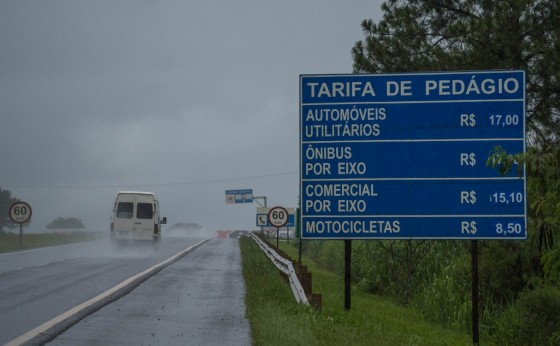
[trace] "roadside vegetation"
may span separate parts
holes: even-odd
[[[378,241],[354,241],[352,245],[352,281],[354,285],[353,295],[358,292],[374,297],[383,297],[417,312],[423,319],[468,335],[471,331],[471,293],[470,242],[456,241]],[[560,289],[535,276],[530,284],[523,283],[523,251],[519,248],[527,242],[508,242],[486,241],[479,243],[480,328],[481,334],[481,343],[492,345],[560,345]],[[342,241],[303,241],[304,264],[314,263],[315,268],[321,268],[342,277],[344,272],[344,250]],[[281,244],[281,248],[297,259],[297,241],[290,244]]]
[[[352,308],[346,312],[343,306],[344,294],[343,276],[322,268],[309,258],[304,260],[313,276],[313,291],[322,295],[322,311],[296,304],[288,284],[251,238],[241,237],[240,242],[246,291],[247,317],[250,321],[254,345],[433,345],[470,345],[470,340],[467,333],[432,322],[427,321],[418,310],[411,306],[404,306],[390,299],[365,292],[354,285],[352,296]],[[288,245],[283,247],[294,259],[297,255],[296,249]]]
[[[479,263],[481,332],[495,345],[560,345],[560,77],[560,21],[560,2],[553,0],[456,1],[388,0],[382,5],[383,17],[377,22],[365,18],[361,23],[363,39],[355,43],[352,53],[354,73],[373,73],[476,70],[526,70],[526,153],[509,153],[498,147],[489,156],[486,165],[504,174],[513,169],[520,175],[524,164],[527,181],[527,241],[479,241]],[[470,324],[470,242],[441,241],[361,241],[353,243],[352,278],[362,291],[393,297],[404,304],[416,307],[425,317],[437,322],[466,330]],[[337,242],[304,242],[305,252],[324,267],[341,272],[342,245]]]
[[[81,242],[90,241],[99,239],[104,235],[100,232],[87,232],[56,233],[34,234],[23,234],[22,240],[22,244],[20,247],[20,238],[19,233],[0,232],[0,253],[11,252],[26,250],[37,248]]]

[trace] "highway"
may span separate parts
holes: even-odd
[[[164,238],[157,252],[150,247],[132,248],[113,248],[107,239],[95,242],[67,245],[9,254],[0,255],[0,344],[19,344],[23,342],[58,345],[125,344],[215,344],[250,345],[249,324],[245,317],[244,293],[238,239],[205,236]]]

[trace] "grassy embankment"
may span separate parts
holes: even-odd
[[[31,249],[80,242],[89,241],[99,239],[104,235],[99,232],[73,232],[66,234],[56,234],[52,233],[38,234],[23,234],[22,240],[22,244],[20,247],[20,238],[19,234],[9,233],[0,233],[0,253],[19,251]]]
[[[287,283],[258,247],[252,239],[245,237],[240,239],[244,275],[246,286],[247,317],[250,321],[254,345],[470,345],[470,337],[463,333],[445,328],[425,321],[419,313],[411,308],[396,304],[387,299],[352,289],[352,306],[350,311],[344,311],[344,285],[343,278],[335,274],[320,269],[312,262],[304,257],[304,262],[308,267],[313,276],[313,291],[322,295],[322,311],[316,311],[297,304]],[[294,248],[287,246],[282,248],[293,258],[298,258]]]

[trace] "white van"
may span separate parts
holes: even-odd
[[[167,222],[166,217],[160,218],[159,202],[153,192],[120,191],[117,195],[113,208],[110,231],[112,241],[116,242],[137,241],[151,241],[157,244],[161,238],[161,225]]]

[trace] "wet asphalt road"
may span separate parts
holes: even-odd
[[[54,340],[49,345],[236,345],[250,345],[249,324],[245,317],[244,288],[241,270],[238,240],[215,238],[201,246],[175,263],[167,267],[122,298],[87,317]]]
[[[208,345],[217,344],[250,345],[249,324],[245,319],[244,288],[241,273],[238,240],[213,238],[148,279],[126,295],[86,317],[51,342],[55,345],[161,345]],[[164,239],[159,250],[155,253],[150,249],[107,250],[107,243],[81,244],[0,256],[0,345],[8,342],[49,320],[103,292],[126,279],[168,258],[203,239],[199,237]]]

